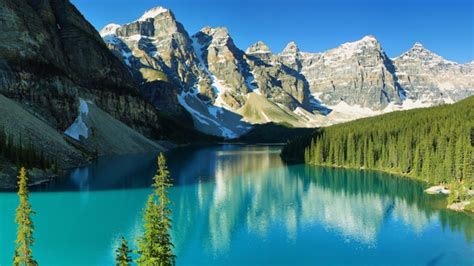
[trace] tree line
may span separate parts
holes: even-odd
[[[55,165],[57,168],[57,162],[47,159],[43,151],[38,151],[35,147],[31,139],[25,140],[20,137],[16,139],[13,134],[6,134],[4,129],[0,127],[0,157],[2,157],[18,166],[22,165],[23,166],[30,169],[33,168],[37,168],[45,170],[53,168]]]
[[[474,118],[474,96],[452,105],[444,105],[436,107],[397,112],[390,113],[375,117],[367,118],[316,130],[313,135],[305,138],[300,138],[291,142],[284,148],[283,156],[290,159],[301,160],[310,164],[325,166],[357,168],[380,170],[405,175],[435,184],[443,183],[450,184],[457,183],[472,188],[474,184],[474,150],[473,146]]]
[[[170,233],[172,224],[171,217],[172,212],[170,207],[171,202],[168,196],[168,191],[172,184],[164,155],[160,154],[158,158],[158,173],[153,177],[154,182],[153,185],[154,191],[149,197],[143,214],[144,230],[143,234],[136,240],[138,247],[135,251],[130,249],[128,242],[123,236],[120,239],[120,244],[116,251],[116,265],[121,266],[127,266],[135,262],[139,265],[148,266],[162,266],[175,265],[175,261],[176,257],[173,252],[173,245]],[[13,265],[18,266],[34,266],[39,264],[34,258],[32,248],[34,241],[33,233],[35,228],[31,216],[35,214],[29,202],[28,178],[26,169],[22,167],[18,177],[18,194],[20,201],[18,208],[16,209],[17,237],[15,244],[15,251],[13,261]],[[133,260],[131,254],[136,254],[137,258]]]

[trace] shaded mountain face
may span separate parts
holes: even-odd
[[[158,123],[152,125],[147,121],[158,121],[153,108],[139,96],[138,86],[126,67],[107,49],[98,33],[67,0],[41,0],[37,1],[15,0],[5,0],[0,2],[0,22],[2,26],[0,33],[0,92],[9,97],[29,105],[55,128],[65,130],[77,118],[79,105],[78,96],[81,95],[94,101],[97,105],[117,118],[147,135],[154,135],[153,131],[158,130]]]
[[[86,163],[89,158],[96,154],[100,155],[128,153],[161,150],[160,146],[153,142],[149,138],[160,139],[163,135],[162,121],[155,107],[142,96],[137,83],[127,66],[108,49],[98,32],[89,24],[75,7],[66,0],[1,0],[0,5],[0,93],[2,105],[0,117],[0,128],[18,144],[31,143],[38,152],[43,152],[49,160],[59,162],[62,167],[71,167]]]
[[[206,27],[190,37],[171,11],[161,7],[148,10],[140,19],[124,25],[109,24],[100,33],[110,49],[129,67],[141,89],[156,107],[177,117],[190,112],[196,129],[210,134],[232,138],[247,132],[255,124],[273,122],[295,127],[311,127],[328,125],[358,118],[396,110],[427,106],[460,100],[474,93],[472,64],[462,65],[447,61],[417,45],[408,52],[393,60],[388,57],[375,37],[367,36],[358,41],[347,43],[323,53],[306,53],[301,51],[293,41],[279,54],[275,54],[261,40],[243,51],[236,46],[227,29]]]

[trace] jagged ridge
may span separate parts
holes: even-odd
[[[261,40],[243,51],[236,46],[227,29],[206,27],[190,37],[170,10],[159,7],[147,12],[147,17],[125,25],[109,25],[101,31],[110,48],[118,53],[133,72],[138,80],[151,91],[162,92],[162,84],[150,85],[155,79],[165,82],[175,89],[166,96],[173,105],[163,108],[175,113],[182,105],[193,117],[195,127],[207,133],[229,137],[235,137],[242,134],[251,127],[246,121],[252,124],[268,120],[281,123],[281,116],[254,120],[256,114],[238,111],[243,107],[247,109],[259,109],[248,105],[249,93],[261,95],[280,109],[277,113],[292,113],[291,120],[296,117],[297,121],[282,121],[286,124],[311,127],[327,125],[362,117],[403,109],[407,109],[457,101],[474,93],[474,69],[472,64],[463,65],[448,61],[417,44],[407,52],[394,59],[390,59],[383,50],[381,45],[374,36],[365,36],[361,40],[347,43],[323,53],[303,53],[293,41],[280,54],[274,54]],[[155,103],[159,108],[162,103]]]

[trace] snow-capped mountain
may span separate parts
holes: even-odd
[[[243,51],[236,46],[227,29],[205,27],[191,37],[170,10],[160,7],[148,11],[136,21],[124,25],[108,24],[100,33],[110,49],[123,60],[139,83],[143,93],[161,110],[178,117],[187,112],[192,115],[195,127],[205,133],[232,138],[243,134],[255,124],[273,122],[296,127],[309,127],[322,126],[390,111],[453,102],[474,94],[474,64],[463,65],[448,61],[417,44],[407,52],[394,59],[388,57],[374,36],[365,36],[360,40],[343,44],[338,47],[322,53],[303,53],[293,41],[281,53],[275,54],[261,40]]]
[[[246,53],[237,48],[226,28],[204,28],[190,37],[182,25],[176,20],[172,12],[163,8],[156,8],[149,11],[138,20],[118,27],[114,24],[107,25],[100,33],[110,49],[125,62],[141,86],[142,90],[159,109],[174,115],[178,115],[185,110],[191,114],[196,128],[206,133],[230,138],[239,136],[249,130],[254,123],[278,122],[300,127],[309,125],[308,116],[316,119],[318,115],[312,114],[313,109],[309,101],[310,93],[306,82],[300,74],[278,62],[268,48],[268,57],[263,56],[258,45],[249,49],[255,51]],[[268,106],[256,113],[252,111],[255,106]],[[304,116],[299,115],[304,110]]]

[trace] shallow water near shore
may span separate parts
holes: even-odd
[[[423,194],[424,184],[378,172],[325,168],[302,165],[285,165],[279,157],[280,146],[269,146],[215,145],[217,146],[179,148],[168,153],[168,162],[174,181],[170,196],[173,202],[173,238],[178,265],[224,265],[261,264],[316,265],[474,265],[474,219],[465,214],[446,210],[444,196]],[[33,219],[36,226],[34,256],[41,265],[114,265],[114,252],[121,234],[131,241],[141,233],[141,213],[149,193],[153,175],[156,170],[156,154],[102,158],[92,165],[74,170],[66,177],[35,189],[31,194],[31,204],[36,213]],[[11,265],[16,229],[14,215],[18,201],[15,193],[0,193],[0,265]]]

